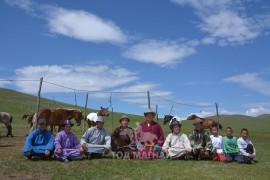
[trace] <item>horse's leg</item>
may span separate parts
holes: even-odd
[[[6,137],[11,136],[12,136],[12,128],[10,123],[4,122],[6,123],[4,123],[8,131]]]

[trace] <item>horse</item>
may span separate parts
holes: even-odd
[[[189,116],[188,116],[187,120],[193,120],[197,118],[200,118],[202,121],[203,128],[205,129],[207,128],[211,130],[212,127],[215,126],[216,126],[220,129],[222,129],[222,125],[214,120],[209,118],[203,118],[196,116],[198,115],[193,114]]]
[[[181,124],[181,120],[178,116],[166,115],[165,114],[163,122],[164,126],[167,122],[170,122],[169,125],[174,121],[179,121]]]
[[[165,115],[164,118],[163,123],[164,125],[168,122],[174,117],[170,115]]]
[[[0,112],[0,122],[3,122],[5,125],[8,131],[6,137],[13,137],[12,130],[12,125],[11,127],[12,119],[13,119],[11,114],[10,114],[6,112]]]
[[[37,117],[38,117],[38,121],[40,119],[45,119],[47,122],[47,126],[50,126],[52,132],[52,126],[58,126],[58,132],[60,132],[61,128],[61,126],[65,120],[69,119],[70,121],[73,117],[75,119],[78,126],[80,126],[81,125],[82,113],[80,110],[72,109],[58,108],[53,110],[46,108],[39,110]],[[36,124],[37,120],[35,115],[33,119],[33,124]],[[31,127],[30,132],[34,130],[34,129],[33,125],[32,128]]]
[[[33,120],[34,114],[30,115],[29,114],[25,114],[22,116],[22,120],[23,119],[27,120],[28,123],[30,123],[30,129],[33,125],[32,120]]]
[[[105,116],[105,117],[109,116],[109,113],[108,108],[102,108],[101,106],[101,110],[100,110],[96,113],[92,113],[88,114],[85,120],[86,120],[89,128],[96,125],[96,121],[99,115],[100,116]]]

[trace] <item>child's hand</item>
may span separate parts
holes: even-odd
[[[247,155],[252,159],[254,158],[254,155],[252,154]]]

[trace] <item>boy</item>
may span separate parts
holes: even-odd
[[[256,156],[256,152],[254,147],[252,143],[248,138],[248,130],[245,128],[244,127],[241,131],[241,136],[237,141],[239,149],[240,152],[243,157],[243,159],[244,163],[249,164],[255,164],[254,157]]]
[[[226,158],[226,162],[232,162],[234,160],[241,164],[242,162],[243,164],[243,159],[239,152],[237,141],[237,138],[232,136],[232,134],[233,132],[231,127],[227,127],[225,131],[226,135],[226,136],[222,138],[223,148],[223,150],[225,154]]]

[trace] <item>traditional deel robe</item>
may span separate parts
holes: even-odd
[[[103,154],[104,148],[110,149],[111,147],[111,140],[110,133],[106,130],[104,128],[100,129],[96,126],[89,128],[84,134],[81,139],[81,145],[85,143],[86,143],[88,147],[87,152],[90,153],[96,153]]]
[[[111,137],[112,145],[112,151],[134,151],[136,147],[135,137],[135,133],[133,129],[129,127],[125,127],[121,126],[117,128],[116,128],[112,134]]]
[[[168,135],[162,148],[163,150],[168,149],[168,157],[176,158],[182,156],[186,154],[186,152],[191,152],[192,148],[191,147],[190,142],[187,136],[181,132],[177,133],[179,134],[171,133]]]
[[[197,155],[199,154],[199,150],[200,148],[204,148],[206,150],[210,152],[210,156],[213,156],[215,153],[215,151],[212,145],[212,142],[210,138],[209,134],[206,130],[202,129],[201,131],[198,131],[195,129],[190,133],[189,138],[191,144],[192,150],[192,154],[196,156]]]
[[[66,162],[68,157],[77,158],[81,158],[82,156],[82,154],[80,154],[80,150],[81,144],[79,144],[79,143],[76,136],[71,132],[70,131],[67,135],[64,130],[58,133],[57,134],[54,143],[55,148],[54,155],[56,159],[60,159]],[[59,155],[56,153],[58,149],[62,149],[62,153],[63,154]]]
[[[30,158],[34,155],[45,155],[45,151],[48,150],[49,150],[52,152],[54,148],[54,138],[51,132],[46,129],[41,134],[40,129],[36,129],[29,134],[26,140],[25,144],[23,148],[23,155],[27,157]],[[26,154],[26,152],[30,152],[30,154],[28,157]]]
[[[135,138],[138,150],[137,150],[136,154],[136,158],[141,159],[148,159],[159,158],[159,156],[161,152],[162,146],[164,143],[164,135],[163,131],[161,127],[158,123],[153,121],[151,124],[147,124],[149,123],[145,121],[146,122],[141,123],[136,131]]]

